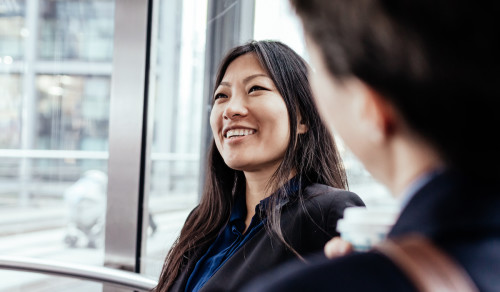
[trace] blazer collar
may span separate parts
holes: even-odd
[[[445,170],[422,187],[410,200],[401,213],[388,236],[392,237],[411,232],[417,232],[431,237],[444,236],[448,233],[468,231],[473,232],[480,230],[499,230],[500,224],[500,182],[488,183],[470,180],[466,176],[450,170]]]

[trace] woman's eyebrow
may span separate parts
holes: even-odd
[[[245,84],[252,80],[253,79],[259,77],[264,77],[269,78],[266,74],[260,73],[256,74],[254,74],[247,77],[243,79],[243,83]]]
[[[259,74],[254,74],[246,77],[246,78],[243,79],[243,83],[245,84],[249,82],[253,79],[259,77],[264,77],[268,78],[270,77],[265,74],[261,73],[257,73]],[[224,81],[220,82],[219,86],[231,87],[231,83],[229,82]]]

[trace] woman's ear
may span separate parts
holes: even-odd
[[[308,127],[306,123],[303,120],[300,111],[298,111],[297,124],[297,133],[299,134],[303,134],[307,132],[308,131]]]

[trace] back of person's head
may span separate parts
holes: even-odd
[[[500,27],[496,22],[499,10],[493,2],[483,1],[425,0],[290,0],[304,23],[305,35],[320,48],[331,76],[340,81],[352,77],[358,78],[389,101],[414,131],[435,147],[448,165],[474,176],[496,178],[500,175],[498,148],[500,144],[495,137],[500,116],[497,112],[499,94],[500,74],[497,67],[500,63]]]

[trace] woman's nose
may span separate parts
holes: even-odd
[[[248,113],[248,109],[246,104],[243,98],[236,97],[233,97],[226,103],[226,107],[223,113],[224,120],[225,119],[232,119],[238,117],[243,117],[247,115]]]

